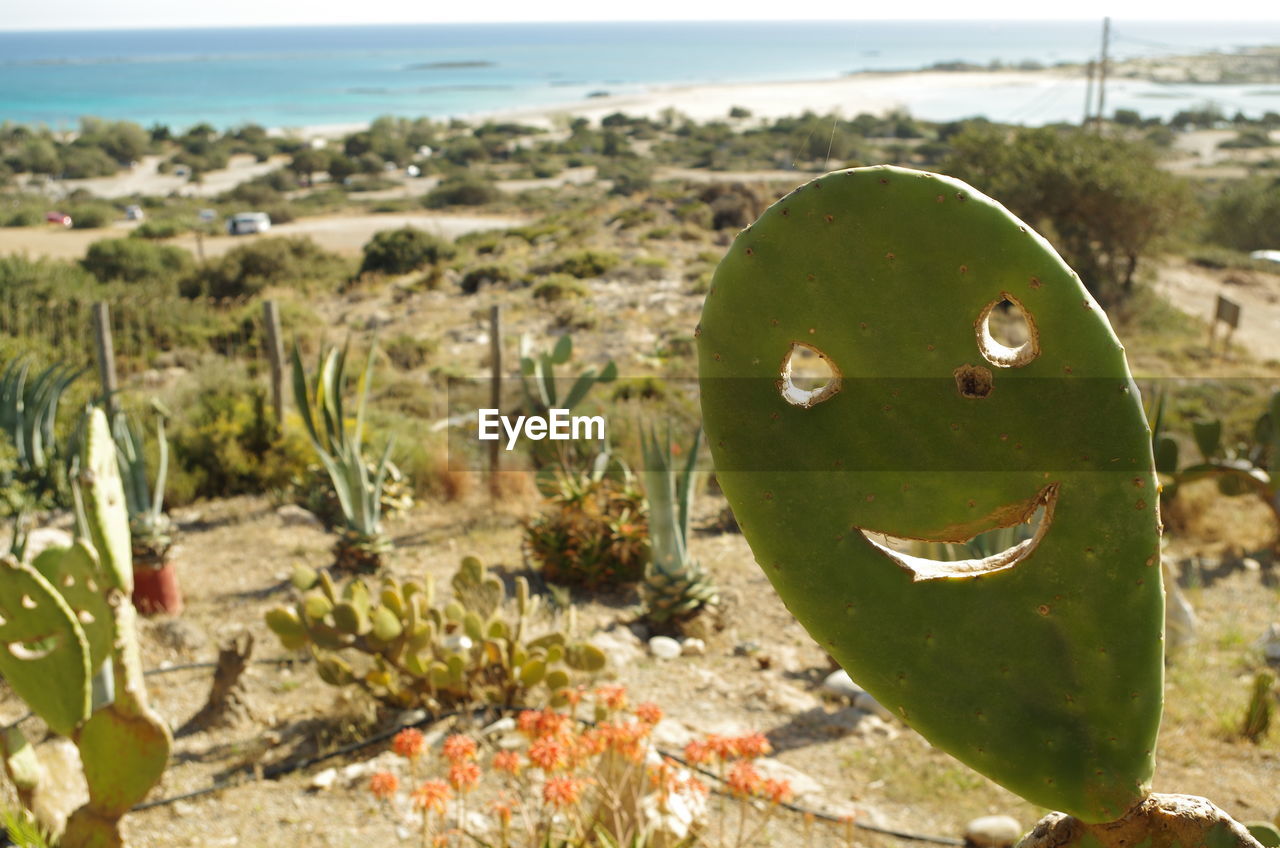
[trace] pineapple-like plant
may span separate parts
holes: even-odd
[[[649,552],[648,513],[643,496],[630,469],[607,452],[599,455],[588,469],[545,470],[538,475],[537,484],[546,501],[546,509],[524,522],[524,553],[547,581],[592,589],[636,582],[642,579]]]
[[[172,545],[172,522],[164,510],[164,497],[168,466],[168,443],[165,430],[163,413],[157,408],[157,426],[156,433],[158,457],[154,484],[148,480],[141,430],[123,414],[117,414],[112,424],[117,459],[123,483],[132,541],[135,567],[158,568],[164,563]]]
[[[391,547],[390,539],[382,532],[382,496],[393,443],[389,440],[378,461],[371,464],[363,456],[364,420],[376,349],[371,348],[355,390],[357,398],[354,425],[348,428],[344,398],[348,388],[347,358],[348,350],[346,346],[322,352],[316,373],[309,380],[296,346],[292,355],[293,386],[296,404],[319,459],[329,477],[342,514],[343,525],[334,548],[335,567],[346,572],[378,571]]]
[[[688,620],[718,603],[717,590],[709,575],[689,554],[688,545],[692,501],[696,490],[696,464],[702,436],[699,428],[682,466],[678,468],[669,430],[662,441],[653,431],[642,434],[645,468],[643,474],[650,510],[651,557],[646,571],[642,588],[645,615],[654,625],[679,627]]]

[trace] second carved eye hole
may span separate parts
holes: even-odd
[[[777,386],[783,399],[795,406],[809,408],[830,398],[840,390],[842,378],[839,370],[827,355],[814,346],[798,342],[794,342],[782,362]]]
[[[979,351],[990,364],[1000,368],[1023,367],[1040,355],[1040,345],[1034,318],[1014,296],[1003,292],[1001,297],[992,301],[982,310],[975,324]]]

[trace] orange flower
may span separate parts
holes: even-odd
[[[370,779],[370,790],[374,797],[383,800],[393,797],[398,789],[399,783],[396,775],[389,772],[379,772],[372,775]]]
[[[789,781],[782,779],[765,779],[761,792],[772,804],[779,804],[792,798],[793,791]]]
[[[772,746],[764,735],[757,732],[732,739],[734,752],[737,756],[750,759],[766,755],[772,752]]]
[[[554,736],[542,736],[535,740],[529,747],[527,754],[530,762],[547,772],[554,771],[567,765],[568,761],[568,751],[564,743],[558,738]]]
[[[577,707],[580,703],[585,693],[585,687],[578,686],[571,689],[565,689],[561,691],[570,707]]]
[[[649,725],[655,725],[660,722],[663,716],[663,711],[661,707],[655,703],[649,702],[645,702],[637,705],[634,711],[637,718],[642,722]]]
[[[519,755],[513,751],[500,751],[494,755],[492,762],[492,766],[495,770],[514,775],[518,774],[521,767],[521,763]]]
[[[565,776],[549,778],[543,788],[543,797],[545,802],[559,809],[563,809],[574,805],[579,801],[583,784],[580,779]]]
[[[627,702],[627,695],[625,686],[620,685],[606,684],[597,687],[594,692],[597,699],[609,710],[614,711],[625,709]]]
[[[470,737],[460,734],[453,734],[446,738],[443,744],[443,754],[450,763],[457,763],[461,761],[474,759],[477,752],[476,742]]]
[[[463,760],[452,762],[448,772],[448,782],[456,790],[463,793],[468,792],[478,784],[481,776],[480,767],[474,762]]]
[[[609,749],[629,759],[636,761],[643,759],[644,751],[641,742],[648,733],[649,726],[634,722],[623,723],[603,723],[599,727]]]
[[[392,746],[394,752],[398,755],[411,760],[415,759],[425,751],[425,741],[422,732],[413,728],[406,728],[397,733],[393,739]]]
[[[424,811],[434,810],[443,813],[447,802],[452,794],[450,788],[443,780],[428,780],[411,793],[411,800],[414,808]]]
[[[489,803],[490,809],[500,821],[504,827],[509,824],[513,813],[513,804],[505,795]]]
[[[763,777],[754,764],[748,760],[744,760],[733,763],[725,780],[732,793],[739,796],[749,796],[755,794],[761,787],[764,781]]]
[[[737,756],[737,750],[736,738],[724,736],[717,734],[708,734],[705,741],[716,759],[726,760]]]
[[[570,716],[549,710],[541,711],[525,711],[520,714],[517,720],[517,725],[519,732],[532,738],[548,736],[558,736],[567,733],[572,720]]]
[[[700,765],[709,763],[716,755],[714,750],[707,740],[692,740],[685,746],[684,753],[685,759],[691,764]]]

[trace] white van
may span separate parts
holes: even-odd
[[[258,212],[247,212],[233,215],[227,221],[227,231],[229,235],[263,233],[271,230],[271,221],[268,213]]]

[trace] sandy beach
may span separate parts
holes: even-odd
[[[931,98],[943,100],[956,91],[990,90],[993,98],[1013,98],[1019,103],[1078,84],[1083,92],[1084,80],[1075,73],[1050,69],[1039,71],[911,71],[851,74],[843,77],[802,81],[747,82],[658,87],[643,92],[595,97],[561,104],[500,111],[467,113],[451,116],[471,121],[510,120],[550,128],[567,119],[582,117],[594,121],[614,112],[656,118],[669,108],[700,121],[726,117],[733,106],[748,108],[755,118],[774,119],[810,111],[820,114],[835,112],[850,118],[862,112],[883,113]],[[297,134],[307,137],[340,138],[360,127],[348,123],[277,129],[272,132]]]

